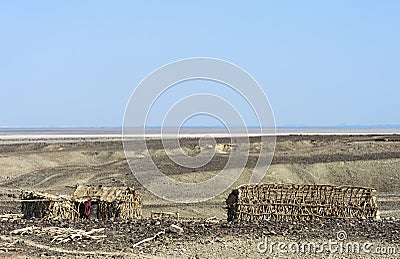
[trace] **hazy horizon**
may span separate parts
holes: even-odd
[[[358,127],[276,127],[275,130],[265,128],[262,134],[259,128],[248,128],[246,130],[239,128],[230,128],[229,133],[225,128],[207,127],[185,127],[175,130],[179,128],[169,128],[149,127],[145,129],[144,134],[150,136],[176,137],[178,131],[179,137],[199,137],[208,134],[215,137],[226,137],[230,134],[238,136],[243,136],[280,135],[370,135],[381,135],[400,134],[400,126],[382,127],[369,127]],[[22,127],[14,128],[8,128],[0,127],[0,138],[38,138],[73,138],[88,137],[92,138],[103,137],[121,137],[123,132],[122,127],[58,127],[54,128],[44,127],[26,128]],[[131,128],[123,134],[128,137],[137,137],[143,135],[143,129],[135,128]]]
[[[396,125],[386,124],[388,125],[343,125],[321,126],[314,126],[298,125],[279,125],[274,128],[281,129],[396,129],[400,128],[400,124]],[[55,127],[39,126],[28,127],[24,126],[0,126],[0,130],[26,130],[39,130],[44,129],[42,130],[72,129],[70,130],[79,129],[84,129],[93,130],[100,129],[98,130],[107,129],[121,129],[122,131],[123,126],[59,126]],[[170,127],[146,126],[145,129],[175,129],[179,128],[184,129],[224,129],[224,127],[210,126],[192,126]],[[260,129],[260,127],[254,126],[249,126],[245,128],[252,129]],[[132,129],[140,129],[144,127],[132,127]],[[236,128],[240,129],[241,127],[229,127],[232,128]]]

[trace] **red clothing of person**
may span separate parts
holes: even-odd
[[[86,217],[87,215],[87,218],[90,214],[91,212],[90,208],[91,210],[91,200],[89,200],[84,203],[85,209],[84,213]]]

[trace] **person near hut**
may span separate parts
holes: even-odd
[[[90,218],[89,217],[91,213],[92,199],[91,197],[90,197],[86,202],[85,200],[84,207],[84,215],[86,218]]]

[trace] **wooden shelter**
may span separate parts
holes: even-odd
[[[72,197],[75,202],[76,202],[81,215],[86,202],[90,200],[91,202],[91,217],[102,219],[117,218],[127,219],[140,218],[141,216],[141,211],[142,203],[140,195],[135,192],[134,188],[126,187],[109,187],[101,186],[97,187],[93,186],[78,186],[75,191]]]
[[[343,186],[326,185],[265,183],[256,185],[242,185],[232,191],[226,201],[228,212],[228,221],[242,220],[246,221],[267,220],[309,220],[325,218],[340,218],[349,219],[353,218],[368,219],[374,219],[378,217],[378,207],[376,201],[376,190],[365,187]]]
[[[29,191],[23,191],[21,194],[21,211],[25,218],[30,218],[34,217],[39,218],[66,219],[74,220],[80,216],[73,201],[69,196],[63,195],[54,195],[46,193],[37,192]]]
[[[72,196],[62,195],[54,195],[45,193],[24,191],[21,194],[21,210],[25,218],[37,217],[38,218],[65,219],[74,220],[78,218],[89,218],[108,219],[112,218],[131,219],[141,218],[141,213],[142,203],[140,195],[135,192],[134,188],[126,187],[78,186]]]

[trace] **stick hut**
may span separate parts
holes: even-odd
[[[142,212],[142,203],[140,195],[135,192],[134,188],[126,187],[78,186],[72,196],[64,195],[54,195],[46,193],[27,191],[21,192],[21,211],[25,218],[30,218],[34,217],[39,218],[64,219],[74,220],[78,218],[89,218],[108,219],[112,218],[131,219],[141,218]]]
[[[378,207],[376,201],[376,190],[365,187],[322,185],[283,184],[271,183],[265,183],[256,185],[242,185],[232,191],[226,201],[226,207],[228,211],[228,221],[246,221],[269,220],[283,221],[296,220],[330,219],[337,218],[350,219],[354,218],[365,219],[376,219],[378,216]]]
[[[142,204],[141,197],[135,192],[134,188],[126,187],[107,187],[101,186],[97,187],[93,186],[78,186],[73,195],[73,199],[78,203],[78,210],[81,212],[85,202],[90,199],[92,204],[96,209],[91,212],[94,214],[98,214],[93,216],[100,219],[118,218],[125,219],[131,219],[140,218],[142,215]]]
[[[37,192],[29,191],[23,191],[21,194],[21,211],[25,218],[30,218],[34,217],[39,218],[66,219],[74,220],[80,216],[77,210],[73,200],[69,196],[63,195],[54,195],[46,193]]]

